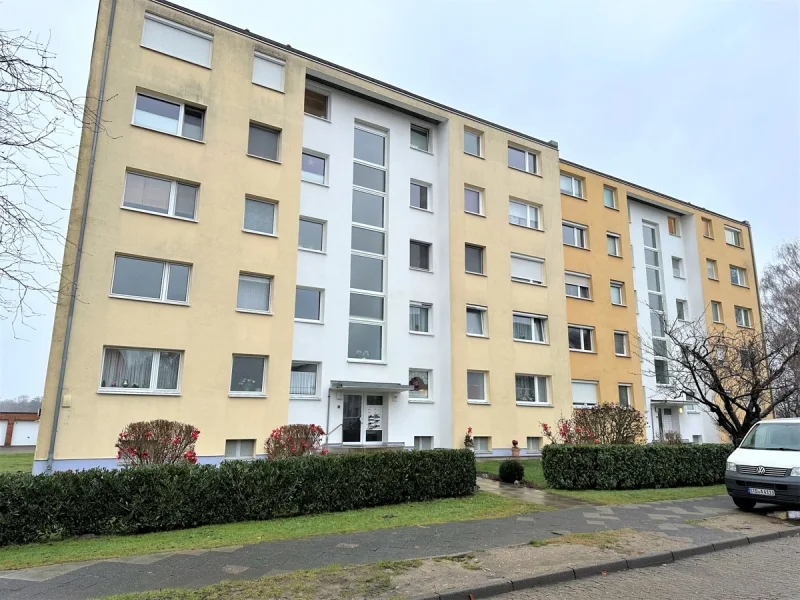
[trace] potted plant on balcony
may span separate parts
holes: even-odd
[[[472,435],[472,427],[468,427],[467,431],[464,438],[464,447],[474,451],[474,441]]]
[[[518,441],[516,440],[512,440],[512,447],[511,452],[513,457],[519,457],[520,455],[520,449],[518,446]]]

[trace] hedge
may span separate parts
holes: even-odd
[[[726,460],[734,448],[726,444],[704,444],[598,445],[582,446],[549,444],[542,449],[542,464],[544,477],[552,488],[577,490],[592,489],[602,490],[699,486],[723,483]]]
[[[269,461],[229,461],[219,465],[156,465],[118,470],[96,469],[74,472],[60,472],[50,475],[0,474],[0,546],[46,540],[54,536],[76,536],[86,534],[129,534],[180,529],[207,525],[349,510],[384,505],[470,495],[474,492],[476,475],[474,455],[470,450],[432,450],[425,451],[315,456]]]

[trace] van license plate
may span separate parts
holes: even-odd
[[[752,495],[775,496],[775,490],[770,489],[756,488],[748,488],[748,493]]]

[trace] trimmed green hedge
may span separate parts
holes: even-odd
[[[128,534],[189,528],[207,525],[349,510],[384,505],[470,495],[474,492],[476,475],[474,455],[470,450],[434,450],[426,451],[314,456],[271,461],[230,461],[219,465],[159,465],[116,470],[97,469],[75,472],[60,472],[52,475],[0,474],[0,545],[18,544],[44,540],[52,536],[73,536],[87,534]]]
[[[726,460],[734,448],[726,444],[703,444],[599,445],[581,446],[549,444],[542,449],[543,475],[552,488],[577,490],[592,489],[602,490],[699,486],[723,483]]]

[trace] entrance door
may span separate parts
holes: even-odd
[[[345,443],[357,443],[361,442],[361,435],[362,423],[361,419],[362,409],[362,395],[345,395],[343,406],[343,426],[342,441]]]
[[[658,435],[659,438],[663,439],[664,434],[671,431],[678,432],[680,431],[680,427],[677,415],[673,414],[673,408],[669,407],[660,407],[656,409],[658,426],[659,430]]]

